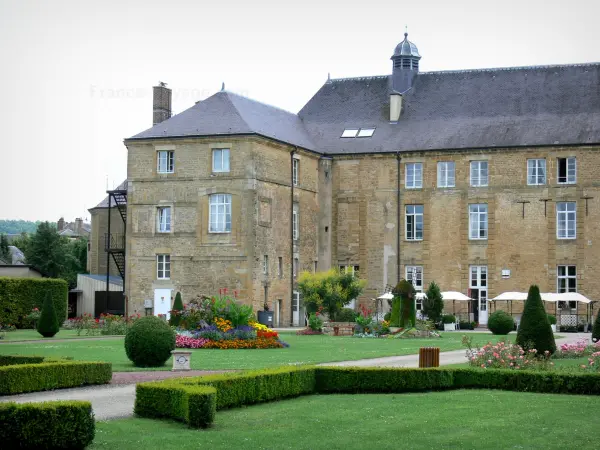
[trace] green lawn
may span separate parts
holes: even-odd
[[[248,350],[193,350],[192,361],[192,369],[251,369],[281,366],[285,365],[318,363],[412,354],[418,353],[418,349],[423,346],[438,346],[443,351],[456,350],[461,349],[461,333],[445,333],[441,339],[363,339],[348,337],[337,337],[320,335],[312,336],[298,336],[294,334],[282,334],[282,339],[290,344],[290,348],[280,349]],[[33,355],[56,357],[72,357],[76,360],[103,361],[113,363],[113,371],[134,371],[140,369],[133,366],[126,356],[123,345],[123,339],[118,337],[113,339],[99,340],[74,340],[66,342],[0,344],[0,354]],[[490,333],[472,333],[474,343],[482,345],[487,342],[500,339]],[[165,366],[156,370],[170,370],[172,364],[169,360]]]
[[[97,423],[95,443],[89,449],[127,449],[154,448],[179,450],[205,448],[213,449],[362,449],[366,448],[387,449],[436,449],[440,448],[467,449],[598,449],[600,439],[600,430],[591,419],[600,415],[600,402],[596,396],[577,396],[480,390],[457,391],[409,394],[347,395],[312,396],[218,412],[214,426],[207,430],[192,430],[180,423],[136,418]]]
[[[76,330],[61,329],[53,338],[43,338],[36,330],[30,329],[21,329],[4,333],[4,339],[0,340],[0,343],[7,341],[23,341],[38,340],[51,341],[59,339],[82,339],[96,337],[101,337],[99,336],[86,336],[84,331],[81,336],[77,336]]]

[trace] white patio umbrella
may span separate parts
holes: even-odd
[[[441,292],[442,297],[444,301],[449,301],[449,300],[453,301],[453,315],[455,315],[455,301],[468,301],[472,300],[471,298],[466,295],[456,291],[443,291],[445,292]]]

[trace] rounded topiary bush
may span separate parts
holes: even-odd
[[[341,310],[336,313],[335,320],[337,322],[355,322],[357,314],[354,310],[355,309],[347,308],[342,308]]]
[[[504,311],[496,311],[489,316],[488,323],[488,327],[493,334],[498,335],[506,335],[514,330],[514,320],[511,315],[510,315]]]
[[[175,333],[165,321],[155,316],[148,316],[139,319],[130,327],[126,334],[124,343],[127,356],[137,367],[158,367],[164,365],[171,355],[171,351],[175,349],[175,343],[176,337]]]

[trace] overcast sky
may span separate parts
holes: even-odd
[[[306,0],[290,2],[283,0],[162,0],[92,1],[80,0],[0,0],[0,102],[0,129],[2,133],[0,185],[0,219],[53,220],[89,216],[87,210],[104,198],[107,184],[112,188],[126,178],[126,150],[122,140],[152,126],[152,86],[163,80],[173,89],[173,109],[176,114],[218,91],[224,81],[227,89],[296,113],[325,82],[329,71],[333,78],[390,74],[390,57],[408,25],[409,39],[419,47],[422,71],[591,62],[600,62],[600,0],[544,0],[462,1],[432,0],[404,1]]]

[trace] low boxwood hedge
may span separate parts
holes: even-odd
[[[26,449],[80,449],[85,447],[93,441],[95,434],[95,423],[91,403],[84,401],[58,401],[56,402],[32,403],[17,404],[13,403],[0,403],[0,441],[2,448],[11,449],[21,448]]]
[[[112,378],[112,364],[100,362],[45,362],[38,364],[29,364],[11,365],[0,367],[0,395],[7,395],[63,388],[77,387],[84,385],[109,383]]]
[[[5,366],[25,364],[36,364],[40,363],[44,361],[44,357],[38,356],[29,356],[7,355],[0,355],[0,366]]]
[[[187,423],[192,427],[206,427],[211,425],[216,410],[312,394],[345,393],[394,393],[471,388],[512,390],[545,393],[586,394],[600,395],[600,374],[568,374],[510,370],[454,369],[448,368],[420,369],[315,367],[270,369],[234,374],[184,378],[138,384],[136,390],[135,413],[143,417],[176,419]]]

